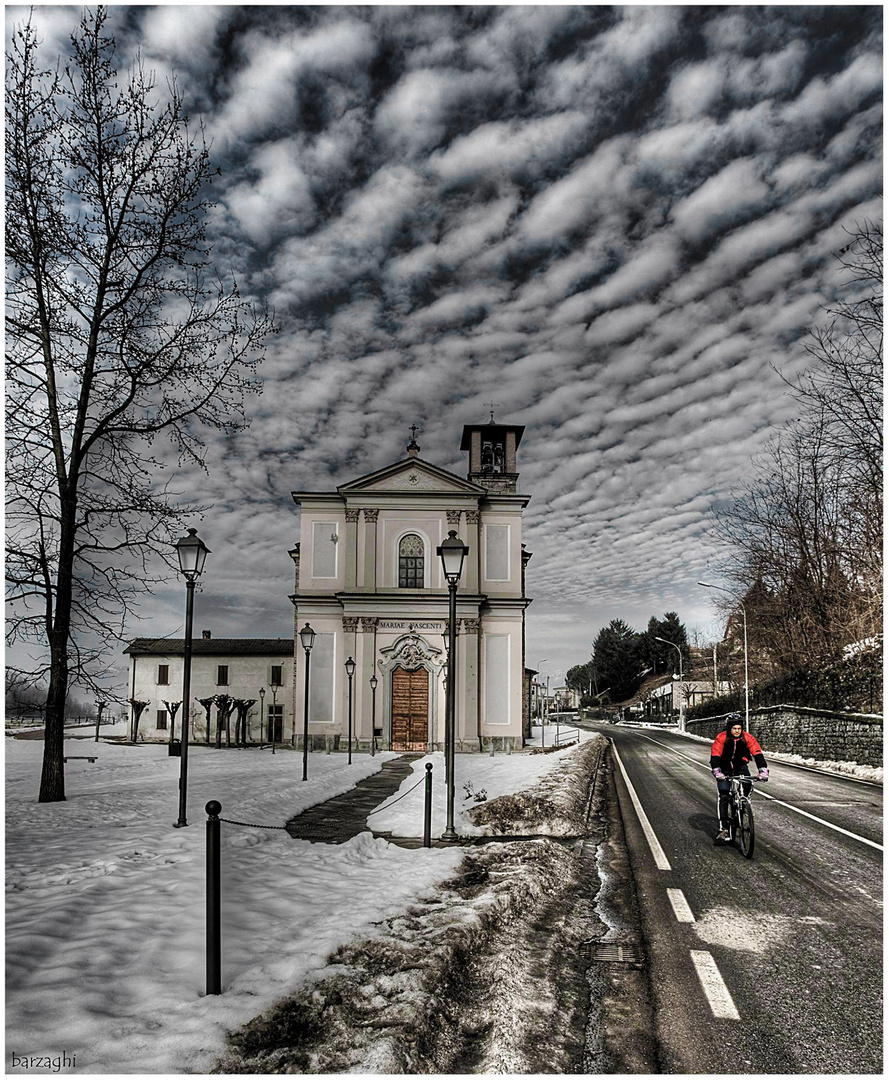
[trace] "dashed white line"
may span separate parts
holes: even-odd
[[[619,754],[616,744],[612,741],[613,751],[643,831],[653,856],[657,868],[663,870],[671,870],[671,866],[657,838],[625,769]]]
[[[666,891],[676,917],[679,922],[691,923],[696,921],[682,890],[675,888],[668,888]]]
[[[729,991],[711,954],[707,951],[691,950],[691,956],[704,992],[707,998],[714,1016],[720,1019],[741,1020]]]

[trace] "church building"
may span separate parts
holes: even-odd
[[[293,712],[297,747],[302,745],[306,663],[298,632],[308,623],[315,633],[310,659],[308,724],[310,747],[322,749],[334,738],[342,749],[348,734],[350,700],[346,661],[355,660],[351,697],[353,749],[367,749],[374,737],[378,749],[425,752],[444,748],[448,589],[436,549],[453,529],[469,549],[458,586],[455,673],[456,751],[515,750],[522,746],[525,596],[525,567],[530,556],[522,545],[522,515],[530,497],[517,493],[516,453],[524,427],[491,423],[465,426],[460,449],[469,453],[469,470],[465,479],[423,459],[413,431],[406,458],[327,492],[292,492],[301,512],[299,544],[290,552],[295,564],[295,622]]]

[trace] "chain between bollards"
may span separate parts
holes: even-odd
[[[206,995],[218,995],[222,993],[221,976],[221,922],[220,823],[219,815],[223,806],[217,801],[213,800],[206,804],[205,808],[208,815],[207,826],[206,934]]]
[[[426,763],[425,790],[424,827],[423,846],[428,848],[431,847],[432,793],[432,771],[433,767],[432,763]]]

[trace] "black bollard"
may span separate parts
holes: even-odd
[[[431,847],[431,829],[432,807],[432,771],[433,767],[432,763],[426,763],[425,791],[424,833],[423,846],[428,848]]]
[[[218,995],[222,993],[221,982],[221,898],[220,875],[220,822],[219,817],[222,807],[218,801],[212,800],[206,804],[205,808],[208,815],[207,828],[207,871],[206,896],[206,995]]]

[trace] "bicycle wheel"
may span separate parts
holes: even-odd
[[[738,838],[743,855],[749,859],[753,856],[755,841],[755,833],[752,807],[747,799],[741,799],[738,809]]]

